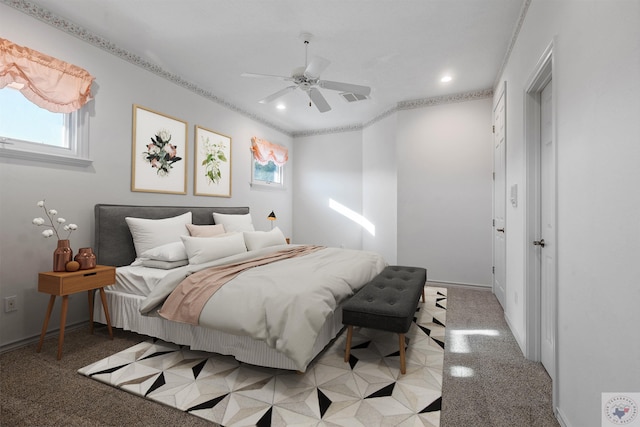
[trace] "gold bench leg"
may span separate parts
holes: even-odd
[[[405,374],[406,372],[405,351],[405,334],[401,333],[399,335],[399,339],[400,361],[400,370],[401,374]]]
[[[347,331],[347,336],[345,353],[344,362],[349,362],[351,344],[353,331],[353,325],[349,325]]]

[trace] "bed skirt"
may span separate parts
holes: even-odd
[[[298,370],[294,361],[285,355],[270,347],[264,341],[259,341],[247,336],[234,335],[189,324],[173,322],[163,318],[156,314],[141,315],[138,308],[145,297],[113,291],[105,289],[112,326],[126,330],[157,338],[180,345],[187,345],[193,350],[198,350],[233,356],[239,361],[260,366],[290,370]],[[329,317],[320,331],[313,348],[313,354],[317,356],[338,334],[342,329],[342,310],[339,306]],[[99,293],[94,294],[94,321],[105,324],[106,322]]]

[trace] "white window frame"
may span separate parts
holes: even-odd
[[[261,180],[255,177],[255,169],[256,161],[254,156],[252,154],[251,159],[252,160],[251,167],[251,186],[257,186],[267,188],[280,189],[284,189],[284,181],[285,177],[284,170],[284,165],[280,166],[276,165],[278,169],[280,177],[280,183],[268,181]]]
[[[5,157],[79,166],[87,166],[92,164],[92,160],[89,157],[89,113],[86,106],[79,110],[65,115],[66,138],[70,147],[58,147],[47,144],[21,140],[8,137],[0,136],[0,156]]]

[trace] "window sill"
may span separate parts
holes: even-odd
[[[12,158],[50,163],[69,165],[73,166],[86,167],[92,165],[93,160],[85,158],[55,154],[36,152],[0,146],[0,157]]]
[[[261,189],[268,190],[284,190],[286,189],[284,185],[282,184],[273,183],[259,182],[249,182],[250,187],[253,188],[263,190]]]

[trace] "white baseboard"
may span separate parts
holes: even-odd
[[[562,427],[571,427],[571,424],[566,421],[566,417],[564,416],[562,411],[557,407],[555,407],[555,411],[556,418],[559,423]]]
[[[37,343],[41,335],[39,334],[22,339],[1,345],[0,348],[0,354],[20,348]],[[65,326],[65,333],[88,326],[88,321],[83,321],[71,324]],[[47,339],[54,336],[58,336],[59,333],[59,329],[60,328],[48,331],[45,335],[45,339]]]
[[[513,323],[510,319],[506,312],[504,312],[504,317],[507,324],[518,345],[520,348],[523,355],[525,355],[525,341],[522,337],[517,331],[515,327],[514,329]]]
[[[491,285],[481,284],[468,283],[458,282],[454,282],[438,280],[433,280],[427,279],[427,283],[430,284],[441,284],[445,285],[464,286],[472,287],[477,288],[491,289]]]

